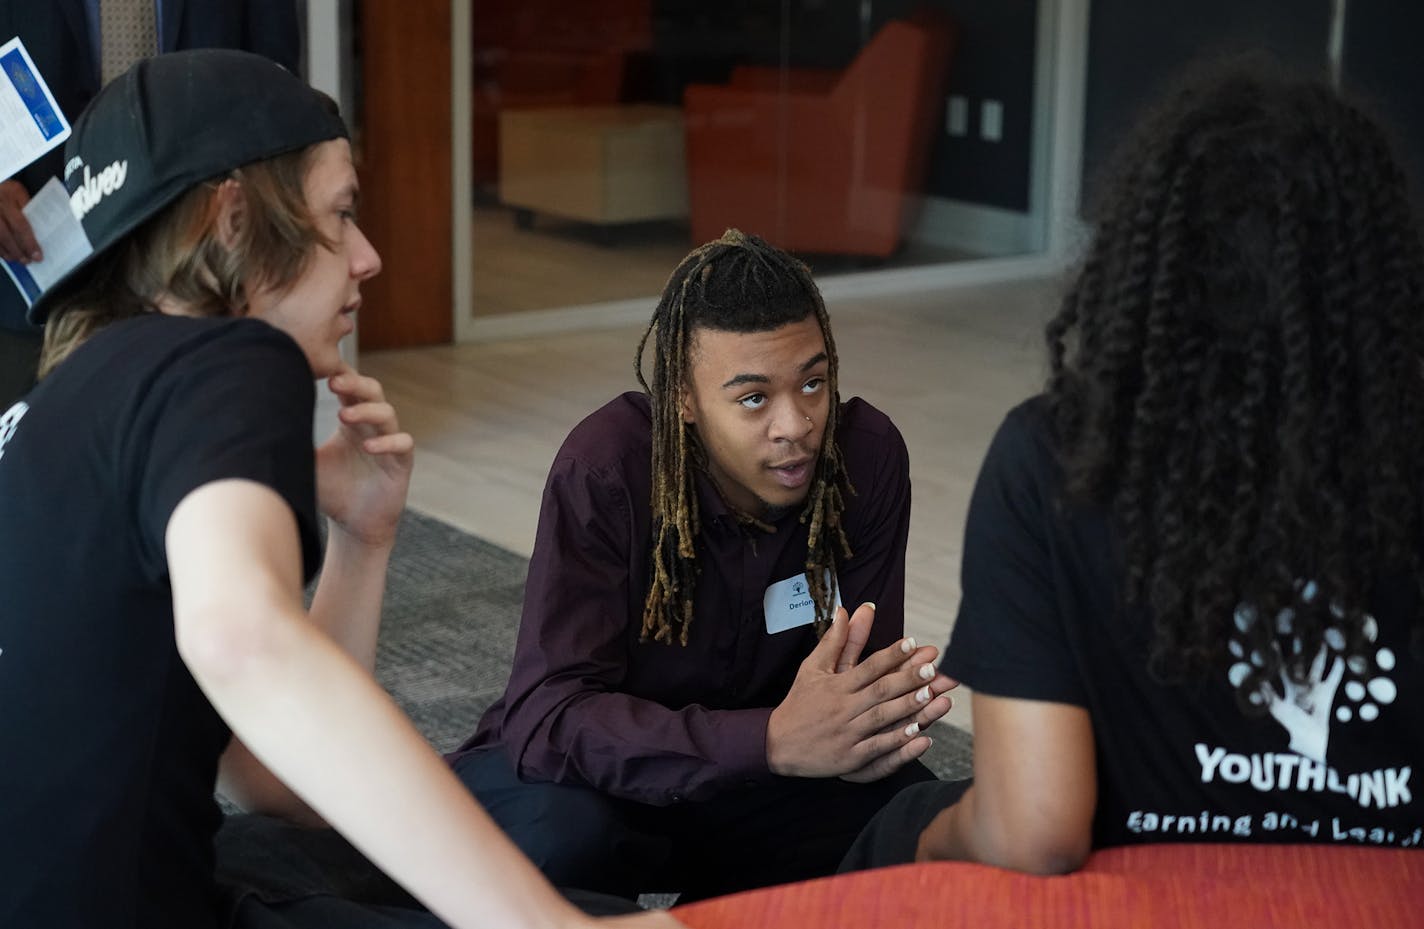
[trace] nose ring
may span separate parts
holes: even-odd
[[[808,422],[813,422],[813,420],[811,416],[807,415],[806,417],[805,415],[805,420]]]

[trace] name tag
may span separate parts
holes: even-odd
[[[815,603],[811,595],[808,582],[803,572],[773,584],[765,590],[763,605],[765,621],[768,634],[774,634],[813,623],[816,617]],[[834,606],[841,606],[841,600],[834,576],[828,570],[825,578],[834,591]]]

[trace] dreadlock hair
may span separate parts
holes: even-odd
[[[1424,487],[1424,262],[1402,175],[1378,126],[1325,86],[1278,77],[1239,63],[1206,84],[1179,93],[1135,138],[1099,212],[1095,239],[1056,317],[1046,327],[1051,366],[1048,394],[1070,500],[1110,504],[1124,566],[1126,603],[1148,608],[1154,624],[1149,668],[1164,681],[1226,666],[1244,711],[1264,713],[1265,693],[1284,674],[1303,684],[1330,648],[1349,656],[1362,653],[1378,628],[1364,610],[1376,582],[1398,570],[1413,581],[1416,649],[1419,641],[1421,503]]]
[[[694,427],[683,422],[680,400],[689,388],[693,346],[698,328],[741,333],[766,332],[815,315],[824,338],[828,363],[829,413],[813,482],[799,520],[810,523],[805,573],[815,605],[817,635],[828,629],[834,610],[834,590],[827,582],[828,571],[834,576],[833,540],[847,559],[852,553],[841,522],[845,492],[854,493],[845,474],[842,456],[835,438],[839,407],[837,355],[824,303],[806,265],[756,236],[729,229],[723,236],[692,251],[672,273],[636,352],[635,373],[652,406],[652,483],[651,506],[653,539],[651,577],[642,620],[642,639],[661,643],[688,642],[697,572],[695,542],[700,527],[694,474],[707,468],[707,458]],[[651,387],[643,373],[644,347],[654,338],[653,378]],[[732,510],[747,528],[771,532],[771,527],[753,515]]]

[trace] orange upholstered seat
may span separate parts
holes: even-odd
[[[1235,927],[1424,927],[1424,854],[1411,850],[1313,845],[1153,845],[1097,851],[1081,871],[1062,877],[1036,877],[975,864],[935,863],[880,869],[738,894],[678,907],[673,914],[693,929],[865,929],[872,926],[899,929],[1009,929],[1055,927],[1173,929],[1231,929]]]

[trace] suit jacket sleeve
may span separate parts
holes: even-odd
[[[163,32],[161,46],[165,52],[203,48],[223,48],[244,50],[268,57],[294,73],[300,73],[301,37],[295,0],[166,0],[163,11]]]

